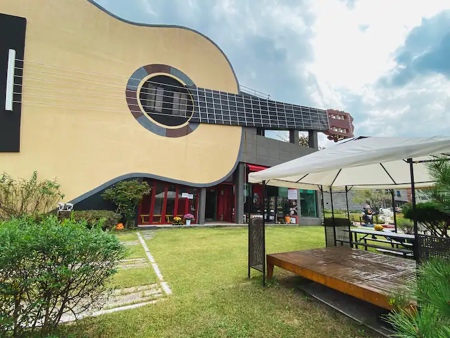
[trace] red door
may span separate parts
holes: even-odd
[[[234,195],[233,192],[233,185],[219,185],[216,190],[218,194],[217,201],[217,220],[229,222],[233,222]]]

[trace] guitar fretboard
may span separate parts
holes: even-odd
[[[329,124],[326,110],[296,105],[261,98],[245,93],[239,95],[202,88],[188,88],[194,98],[195,106],[191,122],[228,125],[233,125],[247,127],[257,127],[271,129],[287,129],[306,130],[327,131],[329,128]]]

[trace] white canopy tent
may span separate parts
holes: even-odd
[[[407,138],[403,137],[371,137],[350,139],[325,149],[267,169],[259,172],[250,173],[248,177],[249,183],[264,183],[268,185],[293,188],[320,190],[321,186],[335,190],[343,189],[348,186],[354,189],[402,189],[411,187],[411,179],[410,162],[414,162],[414,182],[415,188],[430,187],[433,183],[426,166],[427,161],[442,156],[450,157],[450,137]]]

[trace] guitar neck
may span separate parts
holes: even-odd
[[[306,130],[327,131],[329,128],[328,116],[325,110],[290,104],[261,98],[248,94],[235,94],[196,87],[189,89],[196,103],[193,115],[191,121],[200,123],[230,125],[249,127],[257,127],[271,129],[287,129]]]

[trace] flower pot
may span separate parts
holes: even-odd
[[[186,219],[186,225],[189,226],[191,225],[191,220],[190,219]]]

